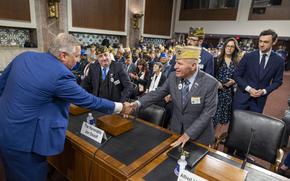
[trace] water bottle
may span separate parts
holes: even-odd
[[[185,155],[181,155],[180,159],[177,161],[177,165],[175,169],[174,168],[174,172],[178,177],[180,173],[184,170],[185,170],[185,169],[187,165],[187,163]]]
[[[91,125],[96,126],[96,123],[94,117],[93,118],[92,113],[88,113],[88,115],[86,119],[87,123]]]

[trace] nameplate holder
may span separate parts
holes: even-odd
[[[102,142],[103,137],[106,141],[107,138],[104,131],[103,130],[96,127],[87,123],[88,122],[83,122],[81,130],[81,134],[82,134],[101,144]]]
[[[178,180],[176,181],[209,181],[197,175],[186,170],[183,170],[179,175]]]

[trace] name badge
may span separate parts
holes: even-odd
[[[116,85],[120,84],[120,82],[121,81],[117,80],[113,83]]]
[[[177,181],[209,181],[197,175],[186,170],[183,170],[179,175]]]
[[[191,97],[191,104],[200,104],[201,102],[201,97]]]
[[[200,69],[203,69],[204,68],[204,64],[200,64],[198,65]]]
[[[96,127],[87,123],[88,122],[83,122],[81,130],[81,134],[82,134],[101,144],[102,140],[104,136],[104,132],[103,130]]]

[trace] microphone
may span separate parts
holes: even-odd
[[[244,169],[247,161],[250,149],[252,142],[252,140],[254,136],[255,129],[251,128],[251,134],[250,139],[247,150],[244,161],[243,162],[241,166],[241,169]]]

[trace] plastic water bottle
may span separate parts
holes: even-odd
[[[177,165],[175,169],[174,168],[174,172],[178,177],[180,173],[184,170],[185,170],[185,169],[187,165],[187,163],[185,155],[181,155],[180,159],[177,161]]]
[[[88,115],[86,119],[87,123],[91,125],[96,126],[96,123],[94,117],[93,118],[92,113],[88,113]]]

